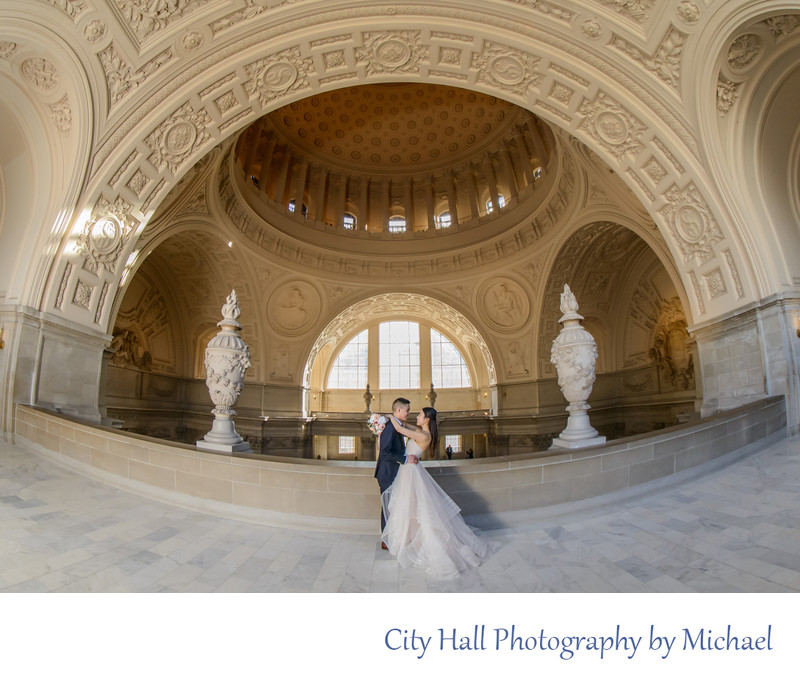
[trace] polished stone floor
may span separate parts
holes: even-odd
[[[526,526],[485,533],[499,548],[483,565],[455,580],[437,581],[416,569],[403,570],[372,536],[318,533],[270,527],[221,518],[167,505],[87,479],[24,447],[0,441],[0,590],[7,592],[565,592],[575,593],[800,592],[800,437],[785,439],[761,452],[706,475],[606,505],[581,506],[541,515]]]

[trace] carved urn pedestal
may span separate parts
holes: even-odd
[[[223,320],[217,323],[221,330],[208,344],[205,351],[206,381],[212,401],[216,407],[212,410],[214,417],[211,431],[205,435],[203,440],[196,441],[197,448],[230,453],[235,452],[252,452],[250,445],[236,432],[233,418],[236,414],[233,407],[237,402],[242,389],[245,371],[251,364],[248,347],[238,333],[242,326],[237,320],[240,313],[237,295],[233,290],[222,309]]]
[[[553,343],[551,351],[551,361],[556,367],[558,374],[558,380],[562,393],[569,403],[566,409],[569,413],[567,427],[553,440],[551,448],[583,448],[603,444],[607,440],[590,425],[588,413],[590,407],[587,402],[595,380],[595,363],[597,356],[597,346],[591,334],[585,330],[581,324],[583,317],[577,313],[578,305],[574,295],[566,283],[561,298],[561,309],[563,316],[559,321],[562,325],[562,330]]]

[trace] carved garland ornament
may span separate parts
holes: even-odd
[[[672,27],[653,54],[649,55],[637,47],[622,38],[616,37],[613,42],[614,46],[630,57],[640,62],[660,79],[670,86],[678,88],[680,79],[680,71],[683,48],[686,38],[685,34]]]
[[[189,12],[209,2],[208,0],[113,0],[116,6],[125,22],[139,41],[143,41],[151,35],[163,29]]]

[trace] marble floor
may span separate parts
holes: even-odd
[[[628,593],[741,592],[800,592],[800,438],[794,437],[710,474],[602,506],[580,506],[534,518],[530,525],[485,533],[499,548],[484,564],[455,580],[434,580],[418,569],[402,569],[372,536],[319,533],[264,526],[211,516],[153,501],[81,476],[20,445],[0,441],[0,590],[7,592],[271,592],[494,592]]]

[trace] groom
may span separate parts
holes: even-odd
[[[375,477],[378,482],[381,494],[393,483],[401,464],[408,462],[413,464],[418,462],[418,457],[413,455],[406,458],[404,436],[397,432],[391,422],[388,420],[380,436],[379,453],[376,466]],[[393,403],[393,415],[402,425],[407,418],[410,410],[410,401],[404,398],[397,398]],[[381,507],[381,533],[385,527],[385,516]],[[388,549],[386,545],[382,542],[382,549]]]

